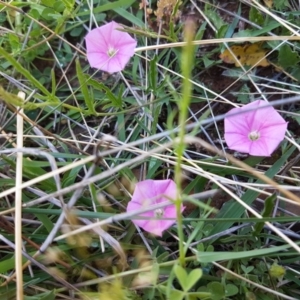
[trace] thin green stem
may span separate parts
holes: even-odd
[[[177,198],[176,202],[178,231],[179,243],[179,262],[184,267],[185,261],[184,237],[183,230],[183,222],[182,213],[181,209],[183,200],[182,197],[182,192],[181,183],[182,179],[181,174],[181,168],[182,158],[186,147],[184,142],[185,132],[185,124],[188,114],[188,108],[190,103],[192,84],[189,79],[190,79],[191,72],[193,63],[194,51],[194,47],[192,43],[194,35],[194,24],[188,21],[185,26],[184,32],[186,41],[186,45],[183,49],[181,64],[183,78],[182,95],[182,99],[180,99],[178,104],[179,112],[179,124],[178,143],[176,147],[177,162],[175,166],[175,180],[177,187]]]

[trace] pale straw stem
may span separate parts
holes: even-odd
[[[15,184],[16,186],[15,195],[15,254],[16,281],[17,288],[16,295],[16,300],[23,300],[23,279],[22,256],[22,186],[21,188],[23,173],[22,175],[23,169],[23,152],[17,152],[16,157],[17,155],[16,162],[16,179]],[[17,147],[22,149],[23,145],[23,119],[22,115],[23,113],[23,109],[19,109],[21,114],[18,113],[16,118],[17,122]],[[19,92],[18,95],[20,98],[25,99],[25,95],[23,92]]]

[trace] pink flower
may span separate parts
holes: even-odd
[[[131,37],[128,33],[120,31],[119,29],[123,29],[123,27],[115,22],[113,21],[92,30],[87,34],[85,38],[87,50],[87,57],[89,62],[92,67],[111,73],[117,72],[123,70],[125,66],[133,55],[137,44],[136,40]]]
[[[225,117],[225,139],[227,144],[230,149],[257,156],[270,156],[284,138],[287,127],[287,123],[272,106],[270,106],[263,108],[262,107],[266,105],[266,101],[258,100],[238,108],[234,108],[227,113]]]
[[[127,208],[127,212],[131,212],[139,210],[143,208],[151,207],[151,205],[157,204],[168,201],[171,199],[176,200],[176,186],[173,180],[145,180],[136,184],[136,186],[131,200],[128,204]],[[146,231],[159,236],[162,236],[162,232],[172,226],[176,221],[176,207],[172,202],[171,204],[159,209],[149,210],[148,212],[142,213],[138,216],[146,218],[144,219],[134,219],[132,220],[134,224],[142,228]],[[174,219],[172,220],[165,220],[164,218]],[[181,212],[184,208],[182,205]]]

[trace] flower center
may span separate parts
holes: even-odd
[[[157,219],[158,217],[158,219],[162,217],[164,213],[164,210],[160,208],[159,209],[155,209],[155,210],[154,214]]]
[[[260,133],[257,131],[253,131],[249,133],[248,137],[251,141],[255,141],[259,139],[260,137]]]
[[[117,50],[113,47],[110,46],[107,52],[108,56],[111,57],[115,56],[117,52]]]

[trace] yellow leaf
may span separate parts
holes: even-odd
[[[230,51],[227,49],[220,55],[220,57],[223,61],[224,62],[230,64],[235,64],[236,67],[240,67],[240,65],[245,66],[259,66],[266,67],[270,65],[270,64],[265,57],[267,50],[266,50],[261,47],[263,43],[253,43],[255,44],[237,45],[231,46],[230,48],[234,55],[232,55]]]
[[[273,0],[264,0],[265,5],[269,8],[272,8],[273,4]]]

